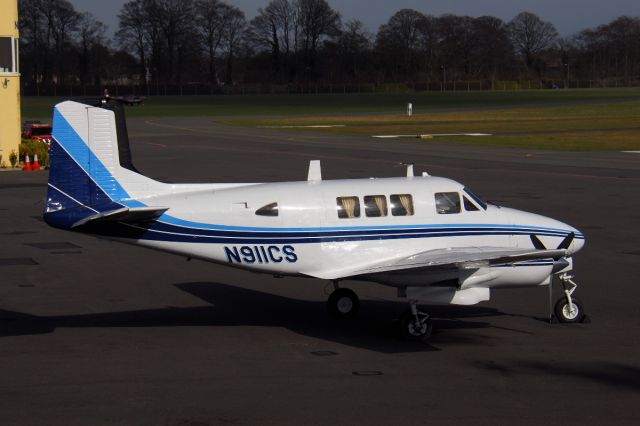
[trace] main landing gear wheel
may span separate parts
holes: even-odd
[[[556,317],[560,322],[565,323],[578,323],[582,322],[585,316],[583,306],[579,299],[575,297],[571,297],[571,303],[566,297],[562,297],[556,302],[554,310]]]
[[[410,310],[409,308],[402,316],[399,323],[401,336],[405,339],[415,341],[426,341],[431,335],[433,327],[430,317],[426,314],[419,312],[413,304]]]
[[[344,319],[353,318],[357,313],[359,306],[359,299],[355,292],[346,288],[337,288],[330,296],[328,300],[328,309],[331,316],[336,319]]]

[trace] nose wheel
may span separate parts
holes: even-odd
[[[556,303],[554,308],[554,312],[559,321],[563,323],[578,323],[583,321],[584,317],[584,311],[583,306],[579,299],[572,297],[570,303],[565,297],[561,297]]]
[[[554,307],[554,313],[559,322],[566,323],[579,323],[585,321],[585,315],[583,305],[581,301],[572,295],[577,287],[576,283],[572,281],[572,277],[567,274],[561,274],[559,278],[563,286],[563,291],[564,295],[557,301]]]

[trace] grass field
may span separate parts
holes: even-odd
[[[458,136],[436,137],[434,141],[498,146],[569,150],[640,150],[640,89],[620,89],[510,91],[504,92],[440,92],[393,94],[276,95],[156,97],[147,99],[143,106],[127,108],[127,117],[211,116],[222,117],[227,124],[246,126],[300,126],[322,124],[339,124],[345,127],[311,130],[346,135],[464,133],[491,133],[488,137],[462,137]],[[23,118],[50,117],[52,107],[61,98],[23,98]],[[403,112],[408,101],[414,104],[414,115],[408,118]],[[430,141],[415,139],[422,144]]]

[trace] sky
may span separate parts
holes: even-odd
[[[554,24],[562,36],[569,36],[584,29],[607,23],[621,15],[640,16],[640,0],[392,0],[328,0],[329,4],[340,13],[344,21],[355,18],[363,22],[370,32],[376,32],[381,24],[385,23],[394,13],[403,8],[412,8],[423,13],[437,16],[448,13],[477,17],[485,15],[493,16],[509,21],[520,12],[529,11]],[[70,0],[79,12],[89,11],[108,26],[108,34],[110,37],[117,28],[117,13],[128,0]],[[248,19],[255,16],[258,8],[266,6],[270,0],[225,0],[229,4],[234,5],[244,11]]]

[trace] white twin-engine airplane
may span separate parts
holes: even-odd
[[[298,182],[219,184],[165,184],[143,176],[132,166],[122,105],[104,99],[97,107],[70,101],[59,103],[54,110],[50,173],[44,219],[50,226],[99,236],[267,274],[313,277],[332,281],[335,288],[327,303],[332,316],[345,319],[356,314],[360,300],[352,290],[339,287],[340,280],[364,280],[398,288],[398,296],[407,299],[410,307],[400,320],[401,332],[408,339],[425,340],[433,328],[429,316],[417,310],[417,302],[469,305],[489,300],[491,289],[549,285],[557,276],[565,291],[553,310],[561,322],[580,322],[584,316],[583,307],[572,294],[577,286],[568,274],[572,269],[572,255],[583,247],[585,237],[577,229],[551,218],[486,203],[467,188],[450,179],[427,175],[413,176],[412,166],[407,168],[407,177],[371,179],[322,180],[319,161],[311,161],[307,180]]]

